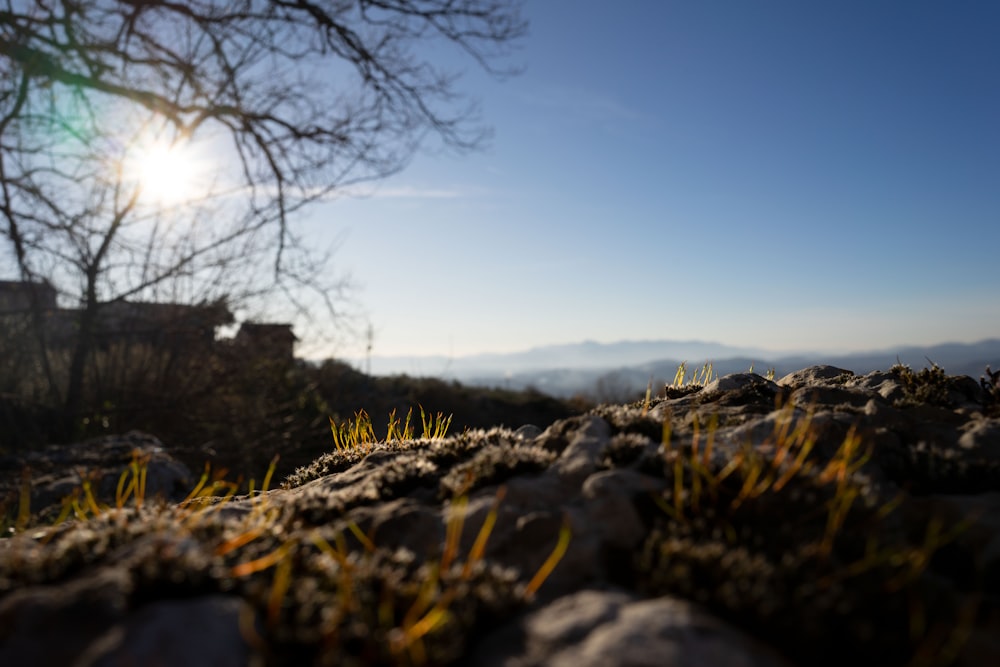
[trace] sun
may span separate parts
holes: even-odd
[[[136,177],[144,198],[163,204],[175,204],[183,201],[193,195],[193,161],[183,148],[160,143],[150,146],[138,157]]]
[[[157,141],[136,147],[128,168],[132,173],[125,175],[139,186],[141,198],[149,203],[164,205],[176,205],[189,201],[198,195],[203,184],[203,165],[196,154],[189,146]]]

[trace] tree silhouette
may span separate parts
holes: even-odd
[[[131,298],[197,302],[239,301],[282,289],[292,298],[299,287],[337,288],[323,283],[324,258],[309,251],[294,232],[295,211],[352,183],[385,177],[403,168],[423,141],[434,138],[459,151],[480,147],[488,135],[471,103],[457,92],[457,76],[425,53],[451,55],[455,50],[497,76],[511,72],[500,66],[527,28],[517,4],[500,0],[205,0],[188,2],[119,0],[6,2],[0,12],[0,230],[22,281],[46,281],[80,304],[78,331],[66,380],[49,365],[41,308],[33,308],[37,339],[52,394],[73,414],[79,407],[83,376],[102,306]],[[199,146],[211,164],[185,201],[162,202],[145,195],[149,185],[136,178],[136,161],[152,146]]]

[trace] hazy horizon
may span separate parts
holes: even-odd
[[[497,352],[497,351],[458,355],[433,354],[429,355],[372,355],[371,361],[382,370],[373,369],[373,374],[411,373],[415,371],[427,372],[428,369],[421,369],[419,364],[448,364],[519,356],[552,349],[597,346],[606,349],[633,345],[660,346],[667,347],[716,346],[733,349],[716,360],[721,360],[748,356],[762,362],[799,357],[820,359],[838,357],[887,354],[892,352],[952,345],[971,345],[987,343],[1000,343],[1000,338],[993,337],[969,341],[944,341],[927,345],[906,343],[850,350],[773,350],[725,345],[716,341],[678,340],[622,340],[605,342],[589,340],[541,345],[515,350]],[[699,353],[683,354],[676,361],[702,362],[711,360],[711,355],[703,356]],[[364,357],[345,357],[340,359],[362,369],[368,360]],[[643,362],[669,360],[670,354],[662,358],[643,357]],[[430,371],[430,375],[441,375],[445,373]],[[606,367],[596,363],[589,367]]]
[[[487,349],[450,355],[446,353],[415,354],[411,353],[393,354],[381,354],[373,352],[373,357],[387,358],[438,357],[470,358],[487,356],[516,354],[553,347],[571,346],[581,344],[614,345],[628,343],[653,343],[660,342],[716,344],[728,347],[752,349],[760,352],[783,356],[792,356],[800,354],[832,356],[882,351],[895,348],[930,347],[951,344],[973,344],[996,339],[996,336],[984,336],[966,340],[950,339],[923,343],[907,341],[882,345],[835,349],[785,348],[763,347],[724,342],[718,340],[672,339],[629,338],[609,340],[582,339],[578,340],[563,340],[552,342],[542,342],[524,347],[505,349]]]

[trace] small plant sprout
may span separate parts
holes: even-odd
[[[867,461],[871,453],[869,448],[862,447],[862,439],[852,428],[829,461],[820,470],[808,460],[817,440],[811,425],[813,410],[808,410],[803,418],[796,420],[794,416],[795,407],[790,404],[781,409],[775,420],[773,435],[759,447],[745,442],[718,472],[711,469],[714,435],[718,427],[717,417],[711,420],[704,434],[697,414],[692,421],[693,430],[690,450],[686,452],[670,450],[666,421],[663,452],[672,471],[671,502],[657,501],[661,508],[675,521],[686,521],[686,508],[696,513],[700,511],[701,500],[707,494],[717,500],[720,485],[731,476],[735,476],[738,487],[729,503],[730,510],[735,511],[744,503],[768,493],[778,493],[797,475],[811,475],[816,485],[834,485],[834,495],[828,506],[826,531],[820,545],[821,554],[829,554],[835,537],[861,492],[852,481],[853,476]],[[763,450],[771,450],[771,457],[765,456]]]
[[[493,530],[497,519],[497,515],[499,506],[506,494],[506,487],[500,487],[497,492],[493,505],[488,513],[472,547],[468,558],[463,569],[462,577],[467,580],[471,574],[473,568],[484,556],[487,541]]]
[[[211,468],[210,464],[206,462],[201,476],[199,481],[180,504],[182,506],[190,501],[199,498],[210,476],[210,472]]]
[[[448,609],[456,593],[452,587],[442,591],[439,586],[441,569],[438,565],[430,564],[430,576],[425,579],[419,590],[415,600],[405,614],[399,627],[393,628],[389,633],[390,651],[397,656],[407,653],[412,663],[418,665],[425,665],[427,661],[423,638],[448,621],[450,616]]]
[[[365,454],[371,451],[378,442],[372,420],[364,410],[359,410],[352,419],[339,424],[330,416],[329,421],[334,444],[339,453],[358,452]],[[394,408],[390,413],[387,425],[385,442],[413,440],[415,433],[413,425],[413,411],[411,407],[404,419],[398,418]],[[420,412],[423,439],[440,439],[445,437],[452,420],[451,416],[446,417],[440,412],[430,416],[421,405]]]
[[[272,516],[277,510],[269,509],[266,499],[266,495],[269,489],[272,478],[278,462],[280,459],[280,455],[275,455],[271,460],[260,489],[255,491],[255,482],[252,478],[248,485],[248,495],[252,500],[253,509],[246,519],[248,525],[259,521],[270,522],[276,517]]]
[[[960,521],[947,530],[943,530],[943,522],[940,516],[933,516],[928,520],[922,544],[915,546],[901,546],[897,544],[880,547],[878,534],[869,535],[866,542],[864,555],[858,560],[847,565],[837,572],[829,574],[819,582],[824,588],[835,582],[858,576],[886,564],[899,572],[894,577],[885,582],[885,590],[890,593],[900,590],[907,584],[917,579],[929,564],[932,557],[939,549],[952,542],[980,518],[981,513],[975,513]],[[883,518],[898,506],[898,497],[879,509],[877,516]],[[912,622],[910,627],[916,629]]]
[[[464,494],[452,501],[449,507],[444,550],[441,559],[442,567],[447,570],[458,553],[459,543],[463,527],[468,497]]]
[[[387,426],[386,442],[392,442],[393,440],[402,441],[411,439],[413,434],[413,430],[410,424],[412,416],[412,407],[408,412],[403,423],[396,417],[395,407],[390,413]]]
[[[661,445],[661,450],[664,452],[669,452],[671,448],[672,428],[672,413],[668,408],[664,415],[662,428]]]
[[[85,502],[85,508],[91,512],[94,517],[101,515],[107,509],[107,506],[97,504],[93,491],[92,479],[90,475],[85,475],[83,479],[82,486]],[[141,506],[141,502],[137,496],[137,506]]]
[[[232,576],[238,578],[248,576],[251,574],[268,569],[274,566],[286,557],[294,544],[290,541],[284,543],[273,551],[259,558],[234,566],[231,570]]]
[[[679,388],[683,387],[686,375],[686,366],[687,362],[683,361],[678,367],[673,381],[671,386],[675,388]]]
[[[338,425],[332,417],[329,418],[334,444],[338,452],[345,452],[354,451],[369,452],[377,441],[371,420],[365,411],[361,410],[356,413],[353,419]]]
[[[267,532],[267,527],[262,525],[252,529],[241,533],[216,547],[214,554],[218,556],[223,556],[250,543],[263,535]]]
[[[318,529],[314,529],[310,534],[310,541],[325,554],[337,563],[338,590],[340,597],[337,611],[332,618],[334,625],[339,622],[343,615],[356,611],[356,601],[353,592],[353,583],[352,579],[354,566],[349,559],[349,554],[346,543],[342,533],[338,532],[334,535],[335,548],[323,538]]]
[[[80,469],[76,471],[82,482],[62,499],[61,509],[52,525],[56,526],[66,521],[71,515],[78,520],[83,521],[103,515],[112,509],[108,505],[98,502],[94,487],[96,473]],[[136,508],[141,508],[145,499],[146,475],[150,456],[134,450],[131,462],[120,475],[116,488],[114,509],[121,510],[126,506],[130,498]],[[30,472],[26,468],[22,476],[19,510],[13,529],[18,533],[30,524]],[[54,533],[48,531],[42,539],[46,544]]]
[[[444,438],[452,422],[452,415],[445,417],[442,412],[438,412],[432,417],[426,414],[422,406],[420,408],[421,420],[423,428],[423,433],[422,437],[425,439],[440,439]]]
[[[285,596],[291,584],[292,576],[292,563],[291,552],[294,542],[288,542],[281,547],[281,555],[276,566],[271,589],[268,596],[267,613],[268,624],[273,627],[278,624],[282,604]]]
[[[568,516],[564,516],[563,524],[560,530],[558,541],[552,552],[525,588],[525,595],[529,600],[532,599],[537,591],[554,570],[565,554],[568,548],[572,536],[572,532]]]
[[[235,496],[239,488],[239,484],[224,480],[225,470],[212,474],[210,465],[206,463],[203,473],[198,483],[195,487],[178,506],[178,517],[190,527],[194,526],[198,521],[208,515],[211,511],[220,509]]]
[[[249,490],[248,494],[252,497],[259,497],[266,493],[269,489],[272,478],[278,462],[281,456],[276,454],[270,462],[267,470],[260,490],[255,493],[255,484],[253,479],[250,480],[249,485]]]
[[[769,368],[764,376],[768,381],[774,381],[776,373],[776,369],[773,367]],[[748,373],[753,374],[754,372],[755,364],[752,362],[749,368]]]
[[[374,553],[376,549],[376,546],[369,535],[365,534],[355,522],[351,521],[347,525],[351,532],[368,553]]]
[[[122,473],[117,484],[115,502],[116,506],[119,510],[124,507],[131,495],[137,507],[141,507],[145,497],[145,491],[148,467],[151,458],[149,454],[144,454],[138,450],[133,450],[132,459],[129,465]]]
[[[428,561],[421,570],[420,579],[410,582],[401,590],[410,601],[406,607],[397,607],[399,599],[392,587],[374,582],[382,592],[375,613],[392,655],[401,664],[423,665],[429,662],[427,640],[454,620],[451,606],[480,569],[488,540],[496,525],[500,506],[506,495],[505,487],[500,487],[463,563],[458,552],[468,509],[468,496],[460,495],[445,510],[445,539],[440,560]],[[334,533],[331,544],[323,535],[320,528],[293,534],[268,553],[230,568],[232,577],[244,578],[272,569],[271,582],[265,598],[267,627],[274,628],[279,624],[283,607],[292,585],[296,563],[309,560],[297,556],[301,549],[313,548],[332,561],[331,583],[337,588],[334,606],[324,620],[322,632],[325,641],[336,642],[340,625],[358,611],[359,587],[366,585],[366,578],[359,573],[368,569],[369,559],[378,559],[378,550],[369,535],[365,535],[356,524],[348,521],[347,526],[363,547],[359,554],[349,551],[342,532]],[[565,517],[555,547],[518,595],[529,602],[552,573],[567,551],[571,538],[570,521]],[[263,525],[219,544],[214,555],[225,556],[237,551],[268,531]]]
[[[705,363],[702,368],[694,371],[689,380],[687,377],[687,362],[685,361],[678,366],[673,382],[670,387],[676,389],[680,389],[686,386],[692,387],[703,386],[709,383],[717,377],[712,362]]]

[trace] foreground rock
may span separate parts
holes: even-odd
[[[85,522],[27,531],[0,544],[0,664],[120,665],[149,663],[154,655],[162,664],[481,664],[507,667],[537,665],[841,665],[845,663],[996,665],[1000,657],[1000,420],[994,395],[968,378],[949,378],[937,370],[915,374],[902,369],[860,376],[831,367],[812,367],[772,382],[754,374],[727,376],[702,387],[672,388],[649,405],[607,406],[539,431],[529,428],[470,432],[441,440],[397,442],[323,457],[265,494],[226,500],[203,498],[177,506],[111,509]]]
[[[81,491],[86,483],[97,503],[113,504],[122,475],[128,471],[133,463],[142,462],[145,468],[145,498],[176,502],[185,498],[197,479],[185,465],[174,458],[157,438],[137,431],[124,434],[98,437],[70,445],[60,445],[0,458],[0,500],[12,505],[19,502],[20,491],[24,480],[29,479],[31,486],[29,511],[44,518],[57,516],[65,499],[76,493],[79,502],[86,502]]]

